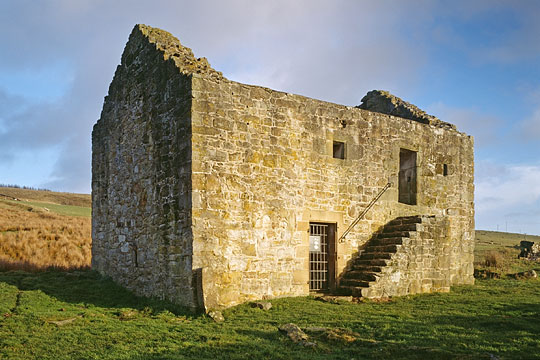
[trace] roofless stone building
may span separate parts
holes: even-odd
[[[369,92],[359,107],[343,106],[228,80],[210,66],[205,58],[197,58],[170,33],[138,24],[131,33],[92,135],[93,268],[139,294],[164,298],[194,308],[221,308],[254,299],[306,295],[313,291],[326,291],[370,297],[390,296],[449,290],[451,285],[473,283],[474,212],[473,193],[473,139],[450,125],[383,91]]]

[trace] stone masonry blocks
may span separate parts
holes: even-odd
[[[422,260],[425,268],[433,267],[429,284],[418,281],[408,286],[443,291],[453,284],[472,283],[472,254],[474,246],[473,159],[473,139],[452,127],[420,122],[230,81],[211,68],[205,58],[198,59],[168,32],[138,24],[130,36],[106,98],[101,116],[94,128],[92,137],[93,267],[140,295],[161,297],[192,308],[221,308],[256,299],[309,294],[309,223],[316,222],[336,224],[338,238],[388,181],[393,184],[343,241],[336,244],[336,277],[343,272],[358,249],[382,226],[395,217],[413,215],[432,215],[445,220],[444,233],[437,235],[444,243],[442,260],[449,268],[439,282],[437,261]],[[417,205],[399,204],[397,184],[400,148],[417,152]],[[345,142],[346,159],[334,159],[332,152],[333,141]],[[403,283],[403,295],[408,291]]]

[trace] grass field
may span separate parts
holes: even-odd
[[[45,269],[52,266],[63,269],[75,269],[89,267],[91,258],[91,217],[90,196],[83,194],[72,194],[1,187],[0,192],[0,269],[12,269],[35,270]]]
[[[333,304],[306,297],[274,299],[270,310],[264,311],[245,304],[224,310],[225,322],[217,323],[204,314],[194,314],[169,302],[138,297],[89,269],[91,240],[90,239],[89,195],[63,194],[57,197],[55,193],[16,189],[8,194],[9,189],[0,188],[0,223],[0,359],[335,359],[540,359],[540,279],[516,280],[504,274],[534,269],[540,272],[540,263],[517,259],[519,241],[524,240],[524,235],[482,231],[476,233],[475,267],[501,273],[501,280],[477,280],[475,286],[455,286],[450,293],[417,295],[391,299],[387,301]],[[295,344],[277,330],[279,326],[291,322],[303,328],[318,327],[328,331],[306,331],[316,347],[305,347]],[[527,236],[527,240],[540,242],[540,237]]]
[[[499,250],[514,249],[519,252],[518,248],[520,241],[527,240],[527,241],[540,242],[540,236],[520,234],[500,232],[480,230],[476,230],[476,235],[475,250],[479,253],[492,250]]]
[[[308,297],[272,299],[273,307],[267,311],[242,305],[224,311],[225,323],[216,323],[207,316],[191,314],[167,302],[138,298],[91,271],[71,272],[0,272],[0,358],[8,359],[309,359],[532,359],[540,357],[540,280],[480,280],[476,285],[454,287],[451,293],[410,296],[379,303],[374,302],[331,304]],[[340,330],[352,336],[346,340],[308,332],[317,346],[311,349],[293,343],[278,330],[279,325],[291,322],[303,328],[314,326]]]
[[[528,261],[517,259],[520,252],[519,243],[524,240],[540,243],[540,236],[498,232],[492,231],[476,230],[475,253],[475,268],[486,269],[499,273],[504,276],[504,274],[526,271],[535,266]],[[486,258],[491,259],[491,264],[486,265]],[[536,265],[540,268],[540,262]]]

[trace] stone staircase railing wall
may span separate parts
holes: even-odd
[[[450,291],[452,269],[450,263],[452,246],[447,235],[448,227],[448,218],[440,216],[414,216],[394,219],[384,227],[380,233],[375,234],[341,277],[340,282],[340,289],[341,293],[370,298],[397,296],[419,293],[440,292]]]

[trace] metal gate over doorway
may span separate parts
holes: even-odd
[[[332,289],[334,284],[335,264],[335,224],[314,223],[310,223],[309,242],[309,267],[310,265],[309,288],[310,291],[327,291]]]

